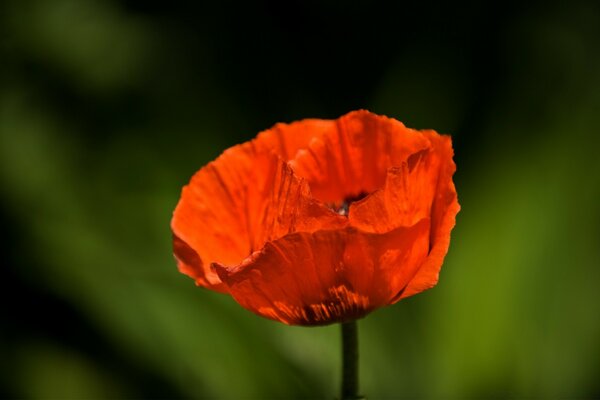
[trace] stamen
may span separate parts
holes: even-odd
[[[339,215],[346,216],[348,215],[349,209],[350,204],[346,201],[344,201],[338,208],[336,211]]]
[[[329,204],[328,207],[337,213],[342,216],[348,216],[350,206],[353,202],[362,200],[364,198],[368,195],[368,193],[362,192],[357,195],[345,198],[341,204]]]

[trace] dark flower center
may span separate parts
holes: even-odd
[[[368,193],[362,192],[357,195],[346,197],[341,203],[337,204],[330,204],[327,206],[340,215],[344,216],[348,216],[349,209],[351,204],[356,201],[360,201],[368,195]]]

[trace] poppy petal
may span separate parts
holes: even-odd
[[[275,170],[271,175],[272,179],[264,183],[264,195],[258,200],[263,202],[250,208],[250,214],[256,216],[255,220],[251,222],[252,229],[250,253],[259,250],[268,242],[294,232],[314,232],[319,230],[344,228],[348,224],[348,220],[312,198],[309,187],[305,180],[297,177],[289,165],[279,159],[274,159]]]
[[[272,152],[256,153],[261,144],[251,142],[229,149],[216,160],[200,170],[183,190],[172,220],[172,228],[174,235],[174,251],[180,270],[195,279],[198,285],[221,291],[225,290],[218,276],[210,267],[211,263],[216,262],[226,265],[237,265],[253,252],[260,249],[266,241],[276,239],[291,232],[300,231],[312,232],[321,229],[337,229],[347,225],[347,219],[339,215],[312,198],[306,181],[298,178],[284,161]]]
[[[424,219],[410,227],[401,227],[385,234],[373,234],[363,233],[353,228],[348,228],[310,233],[300,232],[291,234],[266,244],[262,250],[254,253],[238,266],[231,268],[218,264],[212,264],[222,281],[227,285],[231,294],[242,306],[259,315],[292,325],[322,325],[360,318],[372,310],[386,305],[402,291],[413,277],[427,254],[429,243],[429,219]]]
[[[209,287],[214,290],[221,292],[227,292],[227,288],[221,282],[211,283],[206,277],[204,272],[203,263],[197,252],[175,234],[173,234],[173,245],[174,255],[176,259],[178,268],[180,272],[193,278],[199,286]]]
[[[430,235],[431,247],[428,257],[400,297],[393,301],[408,297],[433,287],[437,283],[441,267],[449,247],[451,231],[455,224],[456,216],[460,209],[454,184],[452,180],[456,167],[452,159],[453,153],[451,137],[440,135],[432,131],[424,131],[432,143],[434,152],[440,156],[440,171],[438,176],[434,199],[431,209],[431,231]]]
[[[385,183],[383,187],[362,200],[351,204],[349,212],[349,219],[351,225],[367,232],[383,233],[401,226],[409,226],[421,219],[430,216],[432,205],[435,199],[440,171],[443,167],[442,163],[448,161],[443,159],[444,155],[438,152],[435,146],[415,153],[410,156],[398,166],[388,169]]]
[[[383,186],[388,168],[400,165],[411,155],[429,147],[429,140],[417,132],[406,127],[399,121],[362,110],[349,113],[336,120],[335,128],[313,138],[306,149],[300,149],[295,157],[290,163],[297,174],[308,180],[313,196],[326,203],[338,203],[347,198],[352,198],[365,193],[370,193]]]
[[[287,124],[283,123],[279,123],[271,128],[260,133],[254,141],[259,153],[267,149],[281,157],[285,162],[294,159],[299,150],[307,148],[312,139],[331,133],[335,128],[335,121],[331,120],[311,119],[307,119]]]
[[[228,149],[218,159],[199,170],[192,178],[189,184],[183,188],[180,200],[174,212],[171,225],[175,237],[174,250],[181,271],[194,278],[197,284],[214,290],[225,289],[216,274],[210,268],[210,262],[217,260],[224,263],[235,263],[247,256],[249,250],[248,242],[247,216],[239,206],[246,203],[246,194],[244,190],[244,182],[255,158],[249,147],[240,145]],[[197,257],[190,257],[192,250]]]

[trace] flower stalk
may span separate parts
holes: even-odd
[[[359,386],[359,376],[358,361],[359,357],[358,352],[358,333],[357,322],[355,321],[346,322],[341,324],[342,338],[342,375],[341,400],[354,400],[364,398],[358,394]]]

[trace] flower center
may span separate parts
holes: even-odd
[[[328,207],[334,211],[338,214],[344,216],[348,216],[350,206],[353,202],[362,200],[364,198],[368,195],[368,193],[362,192],[357,195],[347,197],[340,203],[328,204]]]

